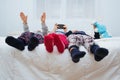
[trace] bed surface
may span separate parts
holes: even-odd
[[[73,63],[71,59],[70,55],[67,49],[65,50],[63,54],[59,54],[56,49],[56,47],[54,47],[54,49],[53,53],[48,53],[45,49],[44,44],[39,45],[36,49],[32,51],[28,51],[26,46],[25,51],[20,51],[14,48],[7,45],[4,41],[5,37],[0,37],[0,76],[0,80],[120,80],[120,37],[116,37],[104,39],[100,39],[96,40],[96,44],[97,43],[102,47],[109,49],[109,55],[99,62],[96,62],[93,55],[87,52],[87,54],[78,62],[80,63]],[[86,51],[82,46],[81,50],[82,50]]]

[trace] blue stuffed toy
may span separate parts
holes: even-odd
[[[96,33],[97,32],[98,32],[100,36],[100,38],[108,38],[113,37],[109,35],[107,31],[106,26],[98,23],[99,22],[95,22],[93,25]]]

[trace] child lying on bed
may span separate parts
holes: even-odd
[[[49,34],[44,37],[44,43],[47,51],[51,53],[52,51],[53,53],[53,50],[54,44],[57,48],[59,53],[63,53],[66,47],[67,49],[68,45],[68,41],[67,38],[65,34],[67,30],[67,29],[66,25],[62,24],[55,24],[54,28],[53,29],[52,33]]]
[[[94,55],[95,60],[97,61],[101,61],[104,57],[108,55],[108,50],[106,48],[102,48],[94,42],[94,38],[88,35],[83,31],[72,31],[74,32],[70,31],[66,32],[67,31],[67,27],[66,26],[62,27],[64,31],[59,31],[60,29],[59,30],[59,25],[55,24],[57,25],[54,26],[53,33],[51,33],[45,36],[44,38],[44,42],[46,49],[48,52],[52,52],[53,51],[53,47],[55,44],[57,48],[60,53],[63,53],[65,49],[66,48],[68,47],[70,54],[71,52],[72,61],[76,63],[79,62],[80,58],[84,57],[86,53],[84,51],[80,51],[79,48],[79,46],[84,46],[88,51],[89,52],[93,53]],[[69,41],[69,46],[68,44]]]
[[[20,15],[22,22],[23,20],[24,32],[17,38],[16,38],[12,36],[8,36],[5,41],[7,44],[17,49],[22,51],[23,49],[24,51],[25,46],[28,45],[28,50],[31,51],[35,49],[37,45],[38,47],[38,44],[42,44],[44,41],[44,37],[47,33],[48,32],[48,28],[45,23],[46,18],[46,14],[44,12],[41,17],[42,27],[42,32],[39,31],[36,33],[31,32],[30,33],[29,28],[27,24],[27,16],[24,16],[26,15],[22,12],[21,11]]]
[[[94,34],[95,32],[94,37],[95,39],[106,38],[110,38],[111,37],[108,33],[105,25],[101,24],[97,22],[96,22],[92,24],[94,29]]]
[[[80,58],[84,57],[86,53],[87,52],[81,51],[79,49],[80,46],[84,46],[88,51],[89,52],[93,53],[94,55],[95,60],[97,61],[101,61],[104,57],[108,55],[109,52],[108,51],[106,48],[102,48],[94,42],[94,38],[88,35],[83,31],[79,31],[75,30],[77,31],[70,31],[65,34],[68,36],[69,46],[68,47],[70,54],[71,52],[72,61],[76,63],[79,62]]]

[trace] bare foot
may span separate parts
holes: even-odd
[[[22,12],[20,12],[20,16],[22,21],[23,21],[24,24],[27,24],[27,16]]]
[[[46,17],[46,13],[44,11],[41,17],[41,22],[44,23],[45,23]]]

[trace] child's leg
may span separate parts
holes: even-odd
[[[20,39],[24,40],[24,44],[27,45],[28,45],[30,39],[34,34],[34,33],[27,31],[29,32],[25,32],[20,35],[21,36],[17,38]]]
[[[31,36],[28,46],[28,50],[31,51],[35,49],[37,45],[38,46],[40,43],[41,45],[44,41],[43,36],[40,34],[34,34],[32,38]]]
[[[98,45],[95,44],[91,45],[90,49],[92,53],[93,52],[95,60],[97,61],[101,61],[104,57],[108,55],[109,52],[108,49],[99,47]]]
[[[79,51],[79,46],[83,43],[82,38],[83,37],[79,34],[73,34],[68,37],[69,43],[69,48],[68,46],[69,50],[69,53],[70,51],[73,62],[77,63],[78,61],[79,63],[79,59],[85,56],[86,53],[83,51]]]
[[[86,53],[87,52],[81,51],[80,51],[78,46],[74,45],[73,45],[69,47],[69,52],[71,53],[72,61],[76,63],[79,62],[80,58],[84,57]]]
[[[84,40],[84,47],[90,52],[94,54],[94,57],[96,61],[100,61],[101,60],[106,56],[108,55],[108,50],[104,48],[100,48],[99,46],[95,44],[94,39],[90,36],[83,35],[85,36],[83,36]]]
[[[49,34],[45,36],[44,37],[44,44],[46,48],[47,51],[51,53],[53,51],[54,41],[53,34]]]
[[[23,40],[21,39],[17,39],[11,36],[8,36],[5,40],[6,43],[11,46],[17,49],[22,51],[23,49],[24,51],[25,46],[24,48],[25,45]]]
[[[67,42],[67,39],[65,35],[61,34],[54,34],[54,43],[56,46],[59,52],[62,53],[64,52]]]
[[[36,47],[37,45],[38,47],[39,41],[36,37],[32,37],[32,39],[31,37],[28,45],[28,50],[31,51],[35,49]]]

